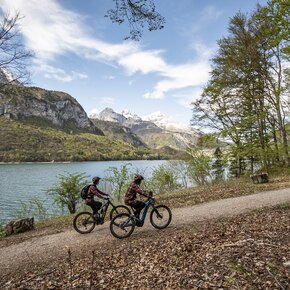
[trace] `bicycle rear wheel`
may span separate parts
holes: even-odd
[[[135,223],[131,217],[131,215],[127,213],[121,213],[113,217],[113,218],[110,223],[110,231],[115,238],[121,239],[129,237],[133,232],[135,227]]]
[[[110,213],[110,220],[112,220],[112,218],[121,213],[126,213],[130,214],[131,213],[130,209],[127,206],[123,205],[119,205],[117,206],[112,208],[111,212]]]
[[[95,227],[96,223],[94,218],[92,214],[89,212],[82,212],[78,214],[77,214],[74,219],[73,222],[73,226],[76,231],[82,234],[90,233]]]
[[[159,205],[155,207],[154,208],[151,212],[150,217],[150,221],[153,227],[157,228],[158,229],[163,229],[167,227],[170,223],[172,218],[172,214],[170,209],[167,206],[163,205]]]

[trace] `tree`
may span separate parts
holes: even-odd
[[[105,178],[105,180],[112,184],[113,188],[114,188],[113,193],[117,196],[117,200],[120,201],[121,199],[122,194],[126,193],[122,191],[126,188],[129,182],[129,180],[131,176],[128,167],[132,164],[128,163],[122,165],[120,169],[116,167],[110,167],[106,170],[110,175],[110,176]]]
[[[286,118],[285,109],[287,102],[285,98],[285,94],[289,89],[289,81],[287,84],[287,75],[289,75],[290,38],[290,34],[289,30],[290,24],[290,2],[282,0],[270,0],[267,6],[259,8],[255,16],[255,20],[263,36],[264,42],[264,50],[265,54],[269,60],[269,77],[265,80],[269,91],[268,96],[268,100],[272,105],[276,123],[283,149],[282,159],[289,167],[290,163],[288,141],[286,129]]]
[[[71,214],[76,213],[76,206],[80,199],[80,192],[84,185],[88,182],[86,179],[85,173],[76,173],[72,174],[64,175],[59,175],[59,183],[52,187],[47,190],[46,193],[52,196],[56,204],[58,204],[63,210],[66,206]]]
[[[189,177],[195,184],[200,185],[204,185],[209,183],[212,179],[211,170],[212,170],[211,163],[212,158],[210,153],[203,147],[199,147],[195,145],[191,145],[187,147],[187,152],[190,157],[188,160],[189,165],[189,169],[188,171]]]
[[[177,180],[178,178],[175,172],[170,164],[166,165],[161,165],[156,169],[153,170],[149,183],[151,188],[156,192],[154,193],[164,193],[168,191],[171,191],[179,187]]]
[[[29,73],[27,69],[27,65],[29,60],[33,55],[31,51],[25,49],[24,45],[22,44],[21,37],[19,32],[18,25],[21,19],[19,12],[18,12],[13,16],[9,15],[3,15],[0,21],[0,71],[4,72],[7,75],[9,75],[9,81],[20,84],[24,84],[28,82],[30,77]]]
[[[189,163],[184,160],[170,160],[172,161],[168,161],[168,167],[173,173],[175,179],[177,184],[177,180],[180,181],[181,181],[181,186],[187,188],[188,186],[188,179],[189,167]]]
[[[217,147],[214,153],[214,158],[215,158],[212,166],[213,170],[213,174],[215,182],[216,181],[222,181],[224,178],[224,171],[225,161],[223,157],[222,151],[221,151],[220,147]]]
[[[230,21],[229,28],[229,36],[225,37],[218,42],[219,48],[217,55],[212,60],[213,63],[210,81],[204,89],[202,97],[193,104],[195,116],[193,122],[201,122],[216,129],[225,137],[234,143],[235,147],[231,146],[232,155],[236,160],[236,165],[238,169],[237,176],[242,173],[244,160],[250,160],[252,171],[254,160],[258,160],[261,167],[267,170],[272,161],[273,151],[271,143],[273,139],[273,124],[268,121],[273,118],[275,110],[274,103],[270,101],[269,92],[268,79],[272,79],[272,73],[270,69],[272,60],[267,51],[267,43],[263,27],[257,21],[255,13],[249,17],[238,12]]]
[[[164,28],[165,18],[156,11],[155,6],[153,0],[113,0],[115,3],[115,7],[107,11],[106,17],[110,18],[113,23],[121,24],[124,22],[128,22],[130,30],[129,37],[128,35],[125,39],[139,40],[141,38],[143,29],[146,24],[149,31],[158,30]]]

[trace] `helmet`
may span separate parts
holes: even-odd
[[[94,183],[100,180],[101,178],[96,176],[92,178],[92,182]]]
[[[139,175],[136,175],[134,179],[134,183],[135,182],[139,183],[144,179],[143,176]]]

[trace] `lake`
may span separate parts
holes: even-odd
[[[59,163],[35,163],[13,164],[0,164],[0,225],[5,223],[14,218],[15,212],[20,206],[21,202],[26,203],[33,197],[37,197],[47,208],[52,210],[52,199],[45,194],[45,190],[57,184],[58,183],[60,174],[64,175],[84,172],[90,179],[94,176],[104,177],[109,175],[106,171],[110,167],[115,167],[119,168],[126,163],[131,163],[130,172],[135,173],[142,173],[145,178],[150,176],[153,170],[167,162],[162,160],[136,160],[132,161],[107,161],[85,162]],[[100,187],[102,187],[102,182],[100,182]]]

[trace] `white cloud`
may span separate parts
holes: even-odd
[[[114,80],[116,77],[112,75],[107,75],[103,77],[104,79],[109,80]]]
[[[208,7],[207,5],[203,11],[202,15],[203,15],[202,19],[205,21],[214,20],[218,19],[223,13],[223,11],[214,6],[210,5]]]
[[[201,96],[202,92],[202,87],[195,87],[193,88],[184,90],[173,95],[174,99],[175,97],[176,102],[185,107],[188,108],[192,109],[191,103],[199,97]]]
[[[110,97],[105,97],[101,98],[100,102],[105,105],[114,105],[115,103],[115,99]]]
[[[194,20],[190,29],[187,29],[187,31],[189,31],[194,34],[201,30],[202,29],[209,23],[218,19],[223,13],[223,11],[219,9],[215,6],[211,5],[207,6],[200,12],[200,18]]]
[[[47,78],[50,79],[55,79],[64,82],[70,82],[74,80],[81,79],[87,79],[88,77],[88,75],[84,73],[80,73],[78,72],[72,71],[69,73],[65,72],[63,69],[59,68],[43,63],[38,62],[38,66],[35,66],[35,71],[40,72]]]
[[[96,118],[100,112],[100,110],[96,108],[93,108],[93,109],[89,111],[88,116],[91,118]]]
[[[131,86],[135,83],[135,80],[131,79],[133,80],[129,80],[128,85]]]
[[[130,75],[131,75],[139,71],[144,74],[146,74],[154,72],[162,72],[167,69],[166,68],[167,66],[164,60],[159,56],[161,52],[160,50],[158,51],[137,51],[129,54],[123,57],[122,56],[118,62],[118,63],[126,69],[129,74]]]
[[[25,42],[28,48],[34,50],[36,54],[35,66],[38,66],[38,71],[45,72],[46,77],[68,82],[76,79],[80,79],[88,77],[84,73],[72,72],[67,72],[63,69],[52,66],[52,62],[55,61],[58,56],[62,56],[68,53],[73,53],[80,57],[106,63],[115,67],[120,66],[130,75],[138,73],[146,74],[153,73],[161,79],[155,85],[153,89],[145,93],[145,98],[164,98],[169,92],[173,92],[190,87],[199,87],[208,79],[209,65],[208,60],[209,54],[209,50],[199,44],[194,47],[198,54],[198,57],[196,61],[191,60],[184,64],[174,65],[167,63],[162,56],[162,50],[144,50],[139,43],[131,42],[125,42],[118,44],[113,44],[91,37],[88,33],[89,29],[85,26],[85,18],[74,12],[64,9],[57,0],[0,0],[0,8],[6,12],[9,11],[19,10],[24,17],[20,28],[23,34]],[[218,17],[218,13],[209,8],[205,13],[209,17]],[[112,100],[109,98],[103,101],[112,104]]]
[[[153,98],[160,99],[164,98],[166,93],[170,91],[173,91],[190,87],[199,87],[203,85],[208,79],[210,68],[209,62],[206,60],[200,60],[202,61],[176,66],[168,66],[166,70],[161,73],[165,78],[157,83],[154,88],[153,92],[148,92],[143,96],[146,98]]]

